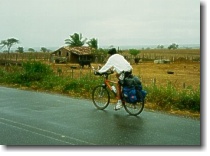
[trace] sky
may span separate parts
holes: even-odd
[[[10,38],[16,38],[21,42],[17,46],[28,47],[60,47],[65,45],[65,39],[69,38],[69,36],[75,33],[81,33],[84,38],[90,39],[94,38],[98,39],[99,47],[104,46],[118,46],[149,45],[169,45],[173,43],[180,44],[200,44],[200,0],[87,0],[7,0],[0,0],[0,41]]]

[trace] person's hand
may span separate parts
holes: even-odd
[[[94,75],[101,75],[98,71],[94,71]]]
[[[114,72],[113,68],[112,70],[109,71],[113,74]]]

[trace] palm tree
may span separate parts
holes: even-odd
[[[19,42],[20,41],[14,38],[10,38],[6,40],[2,40],[0,43],[2,49],[3,47],[7,46],[8,51],[7,52],[9,53],[11,48],[14,44],[18,44]]]
[[[98,40],[94,38],[90,39],[87,43],[89,47],[93,48],[98,49]]]
[[[72,35],[70,35],[70,38],[65,40],[65,44],[67,44],[72,47],[78,47],[83,46],[86,42],[87,39],[86,38],[84,39],[82,38],[82,34],[75,33]]]

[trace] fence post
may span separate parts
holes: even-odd
[[[168,81],[167,83],[167,87],[171,87],[171,81]]]
[[[77,68],[74,66],[69,67],[72,69],[71,76],[72,79],[73,77],[74,70],[73,72],[73,70]]]
[[[80,78],[81,79],[82,70],[82,66],[80,69],[79,79]]]
[[[17,62],[18,54],[16,52],[15,57],[16,62]]]
[[[183,87],[185,90],[186,86],[185,81],[183,84]]]
[[[73,71],[74,69],[72,67],[72,72],[71,77],[73,80]]]
[[[153,85],[156,85],[156,78],[154,78],[153,81]]]

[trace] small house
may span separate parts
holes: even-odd
[[[93,48],[84,46],[80,47],[75,47],[65,46],[58,49],[51,53],[51,62],[60,63],[78,63],[83,67],[85,65],[89,65],[89,67],[93,59],[93,56],[92,51],[94,50]]]

